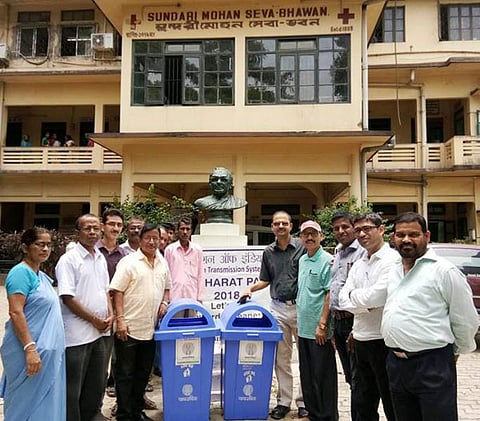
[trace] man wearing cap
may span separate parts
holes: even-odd
[[[277,348],[275,366],[275,371],[278,383],[277,400],[277,405],[270,414],[273,419],[282,419],[289,413],[291,403],[293,399],[293,378],[291,366],[293,347],[292,337],[297,341],[297,318],[296,301],[298,286],[298,260],[306,251],[300,239],[292,237],[290,233],[293,227],[290,215],[284,211],[278,211],[273,214],[271,228],[276,238],[275,242],[266,247],[263,253],[259,281],[242,292],[241,297],[251,297],[252,293],[270,286],[271,306],[271,311],[283,333],[283,339],[278,343]],[[297,405],[299,418],[308,417],[308,412],[305,408],[301,388],[295,400]]]
[[[355,314],[353,325],[354,353],[356,362],[355,395],[358,413],[361,420],[378,420],[378,405],[381,398],[385,414],[388,421],[395,420],[385,364],[388,351],[381,334],[380,329],[382,318],[383,307],[385,303],[390,270],[400,258],[399,254],[383,241],[385,229],[382,223],[382,219],[377,213],[368,213],[354,217],[354,233],[360,244],[366,249],[367,253],[362,259],[356,261],[351,268],[344,286],[341,290],[339,296],[340,308]]]
[[[310,220],[302,224],[300,230],[300,236],[307,251],[299,260],[297,306],[299,363],[301,383],[305,405],[311,421],[332,420],[337,420],[337,379],[335,353],[334,348],[331,342],[332,330],[329,321],[329,305],[332,255],[324,251],[320,244],[323,238],[321,227],[317,222]]]

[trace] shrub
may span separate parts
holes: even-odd
[[[307,216],[307,219],[312,219],[317,221],[321,225],[324,236],[322,244],[325,248],[334,248],[337,244],[333,233],[331,219],[336,212],[341,211],[349,212],[354,215],[373,211],[371,205],[357,205],[357,197],[351,196],[347,202],[343,202],[331,203],[327,205],[322,209],[317,211],[314,215]]]
[[[68,243],[75,240],[75,236],[71,234],[67,234],[56,230],[50,230],[52,241],[52,251],[49,259],[42,266],[42,270],[54,279],[54,270],[60,256],[64,254]],[[20,262],[22,258],[21,247],[20,249],[22,232],[17,232],[9,233],[0,231],[0,260],[13,260],[17,262]]]
[[[118,209],[123,212],[125,221],[127,221],[133,216],[141,216],[146,222],[158,225],[164,222],[170,222],[177,223],[184,215],[193,218],[195,209],[193,205],[180,198],[173,196],[171,200],[157,203],[155,196],[154,185],[150,184],[146,198],[143,200],[138,196],[131,200],[129,196],[122,202],[116,197],[109,207]],[[125,234],[124,232],[119,240],[124,240]]]

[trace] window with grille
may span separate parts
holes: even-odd
[[[246,101],[248,105],[261,104],[333,103],[350,103],[350,35],[339,35],[337,36],[324,36],[300,38],[248,38],[246,44],[247,66]]]
[[[372,42],[380,43],[399,42],[405,42],[405,9],[402,5],[401,7],[386,7],[376,27],[372,38]]]
[[[480,3],[475,4],[462,4],[440,5],[440,41],[446,41],[475,40],[480,40]]]
[[[212,40],[170,41],[151,40],[133,41],[132,105],[233,105],[233,59],[234,41],[230,39],[210,39]]]
[[[95,32],[94,14],[94,10],[89,9],[85,10],[67,10],[61,12],[61,56],[91,56],[91,34]]]
[[[18,23],[17,32],[17,52],[24,57],[45,57],[48,55],[49,41],[50,12],[19,12],[17,18]]]

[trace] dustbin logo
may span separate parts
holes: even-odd
[[[254,385],[248,384],[243,387],[243,392],[245,396],[251,396],[253,394],[253,390],[254,390],[253,386]]]
[[[243,375],[246,383],[249,383],[253,381],[255,375],[255,371],[251,370],[246,370],[248,371],[244,371]]]
[[[184,396],[188,396],[192,395],[193,391],[193,387],[192,384],[184,384],[182,388],[182,392]]]
[[[256,342],[251,342],[247,344],[245,348],[245,351],[248,356],[254,356],[257,352],[257,345],[254,343]]]
[[[175,360],[175,364],[178,366],[183,366],[187,365],[200,364],[201,360],[201,345],[200,338],[192,338],[188,339],[176,339],[175,352],[176,355]]]
[[[190,342],[185,342],[182,347],[183,354],[186,356],[190,356],[194,353],[195,347],[194,343],[189,341]]]
[[[263,341],[257,340],[253,341],[241,340],[239,344],[239,350],[238,363],[242,365],[261,365],[263,361]]]

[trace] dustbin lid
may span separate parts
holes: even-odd
[[[164,339],[173,339],[188,336],[195,337],[212,336],[216,336],[220,334],[219,328],[217,327],[213,318],[207,309],[201,304],[195,300],[186,298],[180,299],[170,303],[167,309],[167,312],[162,319],[158,328],[155,332],[154,338],[159,340]],[[176,314],[185,310],[191,310],[196,311],[199,316],[186,318],[175,318]]]
[[[230,333],[239,333],[248,334],[247,336],[258,334],[260,339],[269,337],[273,340],[280,340],[282,331],[278,328],[278,324],[272,314],[264,307],[254,301],[249,301],[244,304],[240,304],[233,302],[226,306],[221,315],[219,325],[222,331],[222,337],[229,336]],[[262,317],[253,317],[254,316],[260,315]]]

